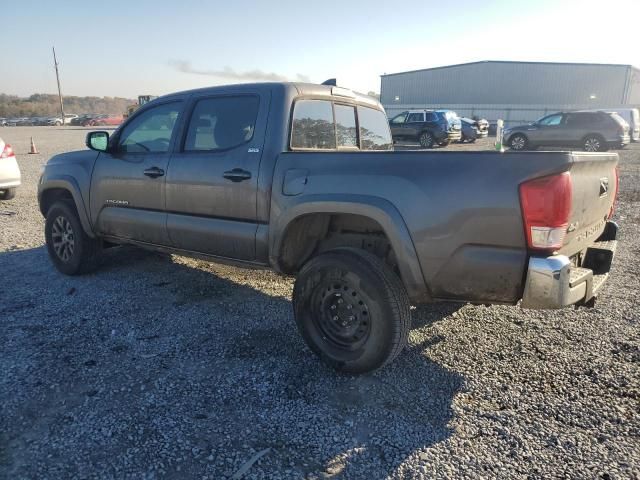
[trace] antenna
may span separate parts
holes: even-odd
[[[325,80],[321,85],[337,86],[337,83],[336,78],[330,78],[332,79]]]
[[[60,107],[62,125],[65,126],[65,121],[63,101],[61,90],[59,75],[57,57],[56,59],[55,47],[52,47],[53,52],[54,64],[56,75]]]

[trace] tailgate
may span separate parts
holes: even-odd
[[[617,192],[617,171],[618,155],[614,153],[610,154],[602,153],[585,153],[573,152],[570,170],[572,185],[572,205],[569,223],[563,246],[559,253],[564,255],[571,256],[585,249],[595,241],[602,233],[614,203]]]

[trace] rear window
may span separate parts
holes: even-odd
[[[336,149],[336,140],[333,115],[332,103],[327,101],[317,100],[300,100],[295,103],[291,139],[291,148],[314,149]]]
[[[359,129],[356,121],[356,106],[340,104],[325,100],[297,100],[294,106],[291,135],[291,149],[308,149],[329,150],[339,148],[359,148],[363,150],[392,150],[392,142],[387,117],[383,111],[361,106],[357,106],[357,112],[359,123]]]
[[[613,113],[609,115],[613,118],[617,124],[624,127],[628,127],[628,122],[618,114],[617,113]]]
[[[392,150],[392,140],[387,118],[384,112],[376,109],[360,106],[358,106],[358,116],[360,127],[361,145],[361,149],[366,150]]]

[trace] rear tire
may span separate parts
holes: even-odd
[[[411,321],[409,299],[403,284],[396,274],[376,256],[362,250],[350,248],[340,248],[315,256],[301,268],[296,280],[293,295],[293,305],[296,324],[303,338],[311,350],[319,356],[323,362],[340,371],[352,373],[365,373],[382,367],[397,357],[407,343]]]
[[[2,191],[0,191],[0,200],[10,200],[14,198],[16,194],[17,189],[15,187],[13,188],[9,188]]]
[[[584,138],[582,143],[584,151],[591,152],[604,152],[608,150],[607,144],[602,136],[595,134],[590,134]]]
[[[435,141],[433,136],[430,132],[426,131],[421,134],[419,138],[419,141],[422,148],[433,148]]]
[[[69,202],[61,201],[53,204],[47,213],[45,224],[45,239],[49,255],[55,267],[61,272],[67,275],[77,275],[91,272],[97,268],[102,248],[100,240],[90,238],[85,232],[81,224],[74,206]]]
[[[512,150],[518,151],[522,151],[528,149],[528,140],[526,136],[522,134],[514,134],[509,140],[509,145]]]

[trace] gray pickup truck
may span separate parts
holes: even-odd
[[[492,304],[518,304],[528,308],[553,308],[592,303],[612,264],[617,227],[611,220],[617,191],[617,155],[562,152],[454,152],[394,151],[385,111],[376,100],[336,86],[290,83],[265,83],[208,88],[167,95],[144,105],[112,134],[95,130],[87,135],[87,150],[56,155],[47,163],[39,184],[38,197],[49,255],[57,269],[72,276],[95,269],[102,249],[116,244],[131,244],[155,250],[267,269],[297,276],[292,298],[296,324],[309,347],[330,365],[347,372],[366,372],[380,367],[397,356],[407,342],[410,325],[410,305],[442,300]]]

